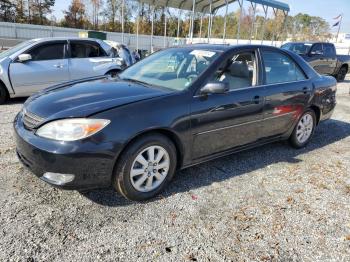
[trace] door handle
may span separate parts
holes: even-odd
[[[54,67],[59,68],[63,68],[63,65],[61,64],[55,64]]]
[[[251,100],[256,104],[259,104],[261,100],[260,97],[261,96],[253,96],[255,97]]]

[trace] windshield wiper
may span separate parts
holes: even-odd
[[[130,78],[120,78],[121,80],[128,81],[135,83],[138,83],[144,85],[149,85],[147,86],[151,85],[151,84],[138,80]]]
[[[130,78],[120,78],[121,80],[128,81],[135,83],[137,83],[145,86],[148,87],[158,88],[172,90],[173,92],[173,89],[158,85],[151,83],[145,82],[143,81]]]

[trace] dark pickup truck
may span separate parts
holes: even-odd
[[[345,77],[348,72],[350,63],[350,56],[346,55],[337,55],[335,47],[332,43],[318,42],[291,42],[285,44],[281,46],[281,48],[292,51],[298,54],[304,58],[319,74],[327,75],[331,75],[335,77],[339,81],[344,81]]]

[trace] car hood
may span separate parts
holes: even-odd
[[[38,116],[43,118],[47,121],[60,118],[79,117],[87,117],[96,113],[120,106],[127,104],[168,94],[170,91],[147,86],[133,82],[113,79],[104,77],[103,79],[93,79],[56,86],[42,91],[30,97],[24,105],[25,110]]]

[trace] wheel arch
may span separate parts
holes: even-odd
[[[105,75],[110,73],[113,72],[119,72],[123,71],[119,68],[111,68],[107,70],[106,69]]]
[[[124,144],[117,157],[115,161],[115,164],[114,169],[115,169],[121,157],[121,156],[124,152],[133,142],[142,137],[147,135],[154,134],[158,134],[162,135],[166,137],[172,141],[176,149],[177,163],[176,169],[178,169],[182,166],[183,162],[184,148],[182,143],[180,139],[177,134],[173,131],[165,128],[153,128],[155,129],[146,130],[143,132],[137,134],[131,138]]]
[[[316,125],[318,125],[320,121],[321,117],[321,110],[318,106],[314,105],[311,105],[309,108],[313,110],[315,112],[316,118]]]
[[[5,90],[7,95],[7,99],[10,98],[10,93],[7,87],[4,82],[0,79],[0,86],[2,86]]]
[[[348,72],[349,66],[347,63],[345,63],[340,67],[345,67],[347,70]]]

